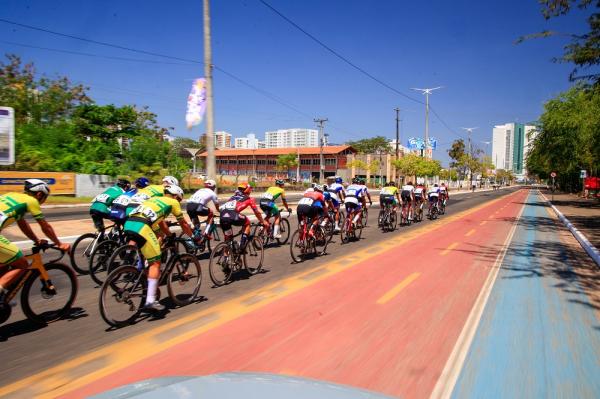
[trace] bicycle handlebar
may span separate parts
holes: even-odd
[[[64,251],[55,244],[46,242],[41,244],[35,245],[32,248],[32,254],[36,254],[40,253],[40,251],[44,252],[49,249],[51,249],[57,251],[61,253],[59,257],[55,259],[53,259],[47,262],[48,263],[53,263],[58,261],[63,258],[67,251]]]

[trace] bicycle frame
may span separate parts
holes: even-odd
[[[24,257],[32,262],[29,265],[17,280],[17,284],[9,291],[6,297],[6,303],[10,302],[20,290],[33,272],[35,270],[39,271],[40,275],[40,279],[45,288],[49,290],[53,290],[55,289],[44,266],[44,264],[38,248],[31,255],[27,255]],[[53,260],[51,263],[57,260]]]

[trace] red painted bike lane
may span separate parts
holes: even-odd
[[[440,228],[364,261],[349,269],[316,282],[310,286],[199,335],[189,340],[91,383],[71,393],[65,397],[84,397],[135,381],[167,375],[203,375],[228,371],[257,371],[300,376],[360,387],[390,395],[412,398],[428,397],[439,377],[485,280],[526,197],[527,191],[521,190]]]

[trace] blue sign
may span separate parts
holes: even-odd
[[[412,150],[424,150],[425,148],[425,142],[423,138],[418,138],[413,137],[409,138],[407,143],[407,147]],[[431,136],[428,140],[429,147],[433,150],[435,150],[437,146],[437,139],[432,137]]]

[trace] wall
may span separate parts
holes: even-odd
[[[77,174],[75,180],[75,193],[77,197],[87,196],[92,197],[100,193],[110,186],[114,183],[115,179],[109,176],[105,175],[99,175]]]

